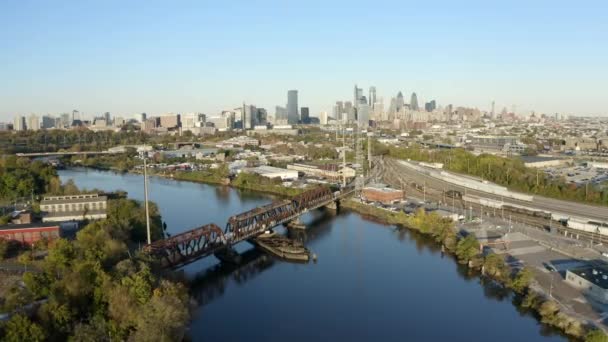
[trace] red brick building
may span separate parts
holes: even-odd
[[[379,187],[369,186],[371,187],[365,187],[362,191],[362,199],[372,202],[380,202],[384,204],[389,204],[400,201],[404,199],[404,191],[383,186]]]
[[[11,240],[17,241],[26,244],[31,245],[45,237],[50,240],[55,239],[60,237],[60,226],[57,224],[50,224],[38,223],[36,224],[28,224],[8,225],[0,227],[0,239]]]

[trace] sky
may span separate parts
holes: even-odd
[[[558,113],[581,115],[608,115],[608,1],[519,0],[501,1],[407,1],[308,0],[304,1],[210,1],[98,0],[50,1],[0,0],[0,120],[7,121],[18,115],[71,112],[74,108],[91,116],[108,111],[117,116],[130,116],[144,111],[149,114],[200,112],[213,116],[223,109],[235,108],[244,102],[266,108],[273,114],[275,105],[286,105],[288,89],[299,89],[299,106],[310,106],[311,116],[331,109],[336,100],[352,100],[354,84],[367,90],[373,84],[387,107],[391,97],[401,90],[408,101],[411,92],[417,92],[419,104],[434,99],[441,105],[468,106],[488,110],[494,99],[497,111],[505,107],[519,112]]]

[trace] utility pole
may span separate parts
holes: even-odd
[[[342,169],[343,187],[346,187],[346,177],[345,173],[346,163],[346,158],[345,139],[345,128],[343,128],[342,136],[343,144],[342,155],[343,153],[343,164]]]
[[[146,220],[147,238],[147,243],[151,245],[151,233],[150,226],[149,213],[148,192],[147,168],[146,156],[147,152],[145,150],[144,153],[144,185],[145,207]]]

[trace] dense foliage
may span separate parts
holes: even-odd
[[[61,190],[61,184],[56,172],[53,167],[39,161],[33,161],[23,158],[18,158],[14,156],[5,156],[0,161],[0,200],[8,201],[23,197],[31,197],[45,193],[59,193]]]
[[[154,272],[153,263],[129,246],[141,239],[145,231],[141,207],[131,200],[119,200],[109,204],[108,219],[92,222],[78,233],[75,241],[57,240],[50,246],[47,257],[43,260],[33,262],[39,272],[26,273],[23,278],[24,285],[13,288],[7,297],[4,306],[4,310],[24,313],[14,315],[2,328],[5,341],[32,341],[49,340],[100,341],[121,340],[144,341],[180,341],[185,333],[185,327],[189,319],[187,291],[183,285],[163,278]],[[160,237],[161,231],[157,218],[153,234]],[[31,303],[36,303],[32,310],[21,310]]]
[[[547,178],[541,171],[526,167],[520,158],[505,158],[487,154],[476,156],[462,149],[442,150],[433,150],[416,147],[406,148],[377,144],[375,149],[376,153],[382,153],[398,159],[443,163],[446,170],[476,176],[507,187],[513,190],[541,195],[554,198],[587,202],[608,205],[608,188],[601,190],[590,186],[586,189],[585,187],[578,187],[574,184],[567,184],[564,180]]]

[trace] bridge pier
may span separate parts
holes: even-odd
[[[335,211],[338,212],[340,207],[340,201],[338,200],[328,203],[325,207],[328,209],[330,209]]]
[[[235,264],[240,264],[242,260],[242,258],[240,254],[232,247],[227,247],[213,254],[218,259],[223,262]]]
[[[301,221],[299,215],[297,218],[286,223],[285,226],[289,229],[306,229],[306,225]]]

